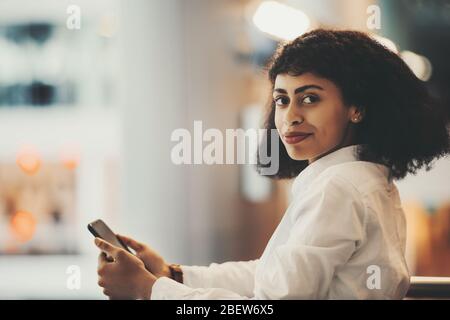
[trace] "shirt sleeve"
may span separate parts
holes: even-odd
[[[202,288],[191,288],[168,278],[160,278],[154,283],[151,299],[306,299],[326,299],[335,271],[346,263],[358,247],[365,234],[365,211],[356,189],[342,178],[336,176],[332,178],[310,187],[310,191],[304,193],[302,198],[295,205],[288,218],[292,220],[293,225],[286,242],[274,248],[264,259],[259,261],[259,272],[255,274],[253,295],[238,293],[236,289],[229,286],[225,288],[203,288],[209,282],[192,281],[202,285]]]
[[[221,263],[212,263],[208,266],[182,266],[183,276],[183,282],[188,286],[194,288],[222,288],[234,291],[241,295],[250,296],[253,294],[254,286],[254,279],[256,266],[258,262],[258,259],[254,260],[246,261],[232,261]]]
[[[176,296],[180,295],[186,297],[202,299],[218,299],[222,297],[226,299],[241,298],[251,297],[253,295],[255,271],[259,259],[247,261],[232,261],[221,263],[212,263],[208,266],[181,266],[183,273],[183,285],[168,278],[164,279],[159,278],[153,287],[152,292],[152,299],[177,299]],[[190,289],[198,289],[191,292]]]

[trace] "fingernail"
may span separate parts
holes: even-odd
[[[101,239],[97,238],[95,238],[95,243],[96,245],[100,245],[101,241]]]

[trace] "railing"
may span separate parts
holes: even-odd
[[[415,276],[410,278],[410,287],[407,293],[406,298],[414,298],[437,299],[435,298],[444,299],[450,299],[450,277],[417,277]]]

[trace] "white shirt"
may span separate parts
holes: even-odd
[[[218,264],[214,262],[208,266],[183,266],[184,285],[166,277],[159,278],[153,286],[151,299],[403,299],[409,287],[409,274],[405,258],[406,222],[398,191],[392,180],[388,180],[388,167],[370,162],[358,161],[355,153],[357,146],[353,145],[336,150],[311,163],[296,177],[292,185],[292,201],[259,259],[248,261],[235,261]]]

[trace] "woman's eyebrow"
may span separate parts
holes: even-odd
[[[295,89],[294,94],[297,94],[311,88],[315,88],[321,90],[323,90],[323,88],[317,85],[312,84],[310,85],[306,85],[299,87]],[[284,89],[280,88],[276,88],[272,91],[282,93],[284,94],[287,94],[287,91]]]

